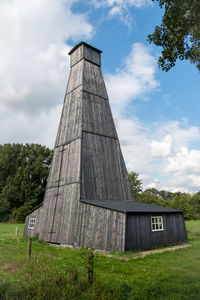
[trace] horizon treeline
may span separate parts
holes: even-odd
[[[200,191],[192,195],[188,193],[178,192],[172,192],[164,190],[160,191],[154,188],[150,188],[143,191],[142,186],[142,180],[139,179],[139,174],[135,172],[129,172],[129,176],[131,183],[132,188],[135,196],[135,200],[146,203],[151,204],[163,206],[165,207],[183,210],[185,220],[200,219]]]
[[[22,222],[25,220],[25,216],[42,203],[44,196],[47,180],[53,154],[53,150],[49,149],[48,147],[37,144],[20,144],[8,144],[0,145],[0,222]],[[179,192],[174,193],[166,190],[159,191],[154,188],[143,190],[142,186],[142,182],[139,178],[139,174],[135,172],[130,172],[129,176],[134,194],[137,201],[183,210],[185,219],[200,219],[200,191],[193,195]]]

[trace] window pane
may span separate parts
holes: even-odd
[[[31,218],[30,217],[29,222],[28,228],[30,229],[34,229],[35,227],[36,222],[36,218]]]

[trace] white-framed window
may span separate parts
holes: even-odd
[[[34,229],[35,227],[36,222],[36,218],[31,218],[30,217],[29,222],[28,228],[30,229]]]
[[[152,231],[162,231],[164,230],[163,221],[163,217],[161,216],[154,216],[152,217],[151,218],[151,225]]]

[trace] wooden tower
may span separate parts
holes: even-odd
[[[126,169],[111,112],[107,92],[101,70],[101,51],[81,41],[69,52],[71,68],[60,122],[55,144],[54,153],[46,190],[43,206],[34,211],[27,217],[24,235],[35,235],[47,242],[77,246],[95,247],[101,249],[123,251],[127,249],[127,237],[131,236],[131,232],[127,233],[128,218],[127,213],[143,213],[147,210],[155,215],[159,209],[154,206],[142,204],[135,201]],[[182,213],[177,211],[163,208],[162,212],[171,213]],[[35,219],[35,224],[31,229],[30,219]]]

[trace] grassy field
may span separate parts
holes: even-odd
[[[0,224],[0,299],[6,299],[10,300],[19,299],[78,299],[117,299],[121,300],[134,299],[143,300],[148,299],[167,299],[171,300],[176,299],[200,299],[200,221],[188,221],[186,224],[189,235],[189,239],[190,247],[173,251],[149,255],[144,258],[131,259],[133,253],[119,254],[112,253],[113,257],[107,257],[98,253],[94,253],[94,284],[90,286],[87,280],[87,249],[74,249],[51,246],[36,239],[33,240],[31,261],[27,262],[27,246],[28,240],[22,238],[23,224]],[[19,236],[15,238],[15,229],[17,225]],[[195,224],[197,224],[198,232],[195,232]]]

